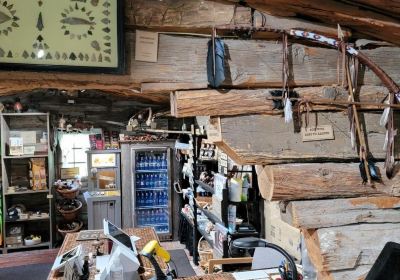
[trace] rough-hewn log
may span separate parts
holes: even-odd
[[[279,116],[253,115],[247,116],[225,117],[221,118],[219,130],[222,133],[220,139],[214,139],[221,148],[226,151],[231,158],[235,158],[236,162],[243,164],[260,164],[298,162],[313,162],[347,160],[358,160],[357,151],[352,149],[350,142],[349,123],[347,115],[341,112],[335,113],[328,113],[320,112],[315,114],[310,115],[309,125],[314,127],[316,123],[319,125],[332,125],[334,132],[334,140],[317,141],[307,142],[302,141],[301,133],[295,133],[293,123],[285,124],[284,119]],[[360,114],[362,123],[365,123],[366,133],[369,150],[377,159],[385,159],[385,153],[382,148],[385,136],[385,129],[379,125],[380,114],[364,112]],[[395,123],[400,122],[400,115],[395,113]],[[400,147],[400,140],[397,136],[396,141],[396,147]],[[399,149],[396,149],[396,158],[400,154]]]
[[[387,242],[391,241],[396,242],[400,242],[400,223],[381,223],[377,224],[360,224],[337,227],[324,228],[313,231],[304,231],[305,240],[310,258],[315,267],[320,271],[333,271],[350,269],[354,269],[362,265],[372,265]]]
[[[400,223],[400,197],[386,197],[364,197],[340,199],[292,201],[288,204],[284,213],[281,213],[281,218],[286,222],[297,228],[312,229],[338,226],[361,223]]]
[[[324,22],[330,24],[335,24],[339,22],[342,25],[353,29],[359,32],[381,40],[391,42],[396,44],[400,44],[400,35],[398,31],[400,27],[400,21],[393,17],[387,16],[375,11],[366,9],[361,9],[357,6],[342,2],[331,0],[320,1],[316,2],[312,0],[260,0],[247,0],[246,3],[255,8],[261,11],[279,16],[306,16],[320,22]]]
[[[68,90],[91,89],[118,93],[128,95],[135,93],[144,93],[142,97],[146,97],[146,93],[166,92],[183,89],[199,89],[208,87],[206,66],[207,48],[208,39],[166,35],[160,35],[158,58],[158,62],[154,63],[137,61],[133,60],[134,46],[134,34],[128,33],[127,38],[128,52],[127,74],[121,75],[80,74],[48,72],[19,72],[0,71],[0,95],[10,92],[27,91],[34,89],[41,89],[56,88]],[[226,62],[226,80],[223,86],[229,88],[236,87],[240,88],[257,87],[281,87],[281,57],[281,45],[274,42],[260,41],[225,40],[227,57]],[[291,86],[312,86],[331,85],[337,83],[336,67],[337,59],[337,51],[329,49],[310,47],[294,43],[290,48]],[[400,49],[387,47],[371,50],[373,57],[376,61],[386,61],[382,65],[384,70],[398,82],[400,78],[396,65],[400,65]],[[382,85],[368,70],[362,83],[370,85]]]
[[[258,179],[260,191],[265,199],[270,200],[296,200],[321,198],[354,197],[362,195],[391,195],[400,196],[400,174],[397,174],[392,180],[387,179],[384,171],[384,167],[382,163],[377,163],[377,169],[381,173],[382,183],[375,182],[374,186],[369,186],[362,184],[358,163],[318,163],[314,164],[289,164],[261,166],[257,166]]]
[[[353,269],[334,271],[318,271],[317,274],[317,279],[324,280],[364,280],[368,273],[372,267],[372,265],[360,265]]]
[[[323,270],[320,266],[317,270],[317,279],[326,280],[363,280],[371,268],[372,264],[368,265],[359,265],[352,269],[346,269],[335,271]],[[321,264],[321,254],[319,238],[316,230],[304,230],[303,233],[305,240],[309,256],[313,264]]]
[[[209,116],[229,116],[249,114],[279,114],[282,112],[275,109],[274,106],[271,93],[272,89],[238,90],[229,90],[223,91],[209,89],[207,90],[200,90],[178,91],[171,94],[170,103],[171,101],[171,114],[176,117],[191,117],[200,115]],[[310,100],[318,100],[322,99],[336,101],[348,101],[348,91],[341,87],[327,87],[313,87],[295,88],[294,91],[302,98],[306,98]],[[367,102],[381,103],[388,93],[386,88],[378,86],[362,86],[360,92],[360,101]],[[335,110],[339,109],[343,110],[344,106],[326,105],[312,105],[312,111],[331,110]],[[366,105],[359,108],[363,110],[373,109],[375,107]]]
[[[337,37],[337,26],[333,24],[330,25],[312,22],[302,19],[291,17],[280,17],[255,11],[253,16],[254,20],[254,25],[257,27],[266,26],[270,28],[276,29],[280,29],[284,30],[288,32],[292,29],[298,29],[305,30],[331,37]],[[342,30],[344,37],[346,38],[351,36],[351,31],[343,27]],[[253,35],[253,38],[263,38],[262,31]],[[277,34],[277,38],[281,36],[280,34]],[[271,37],[271,35],[269,34],[266,36]]]
[[[202,83],[207,85],[207,72],[206,67],[207,43],[209,39],[199,38],[191,38],[167,35],[160,35],[158,59],[158,63],[152,63],[136,61],[132,61],[131,72],[133,82],[137,84],[144,83],[189,83]],[[235,87],[280,87],[282,83],[281,45],[274,42],[260,41],[225,40],[227,57],[226,62],[224,86]],[[292,57],[291,62],[293,75],[292,84],[300,86],[329,85],[336,83],[336,68],[337,54],[336,50],[308,47],[294,43],[291,48]]]
[[[202,32],[206,32],[211,33],[212,27],[216,25],[235,24],[251,24],[251,9],[239,5],[236,9],[234,5],[230,4],[218,3],[211,1],[185,0],[166,0],[162,1],[156,0],[126,0],[125,7],[125,13],[126,17],[125,24],[126,28],[139,28],[152,29],[157,31]]]

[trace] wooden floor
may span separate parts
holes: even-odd
[[[53,263],[57,255],[59,249],[48,249],[44,250],[40,250],[21,252],[11,253],[0,255],[0,268],[19,266],[31,264],[36,264]]]

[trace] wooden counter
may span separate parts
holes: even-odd
[[[70,250],[78,245],[81,245],[85,256],[90,252],[95,253],[95,249],[92,245],[94,240],[82,241],[76,241],[78,233],[74,233],[72,234],[67,234],[62,245],[57,255],[61,255],[69,250]],[[153,228],[130,228],[123,230],[128,234],[137,236],[142,238],[136,242],[137,251],[138,249],[139,253],[147,243],[152,240],[158,240],[157,234],[155,232]],[[197,276],[185,278],[181,278],[179,279],[196,280],[233,280],[235,279],[231,274],[227,273],[220,274],[212,274],[201,276]],[[146,257],[139,256],[142,263],[145,268],[152,268],[152,266]],[[62,275],[57,275],[51,271],[47,280],[62,280]],[[90,266],[90,280],[94,279],[96,272],[95,265]],[[162,269],[166,269],[167,267],[166,263],[160,258],[156,257],[159,264]],[[144,280],[150,279],[153,275],[150,273],[146,273],[140,276]],[[101,252],[108,252],[108,242],[105,242],[101,249]]]
[[[82,245],[82,249],[84,253],[84,255],[88,255],[90,252],[95,253],[95,249],[92,245],[94,240],[82,241],[76,241],[78,233],[74,233],[72,234],[67,234],[61,247],[59,251],[58,255],[61,255],[69,250],[79,245]],[[134,235],[142,238],[136,242],[136,246],[139,253],[147,243],[152,240],[158,240],[158,237],[153,228],[131,228],[123,230],[130,235]],[[139,256],[142,263],[145,268],[152,268],[152,266],[146,257]],[[51,271],[47,280],[62,280],[62,275],[57,275]],[[96,272],[96,268],[94,264],[90,268],[90,280],[94,279]],[[156,257],[159,264],[162,269],[166,269],[167,267],[166,263],[160,258]],[[104,244],[100,250],[102,252],[108,252],[108,242],[104,242]],[[142,279],[150,279],[153,275],[145,273],[142,277]]]

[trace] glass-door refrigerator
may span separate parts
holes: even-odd
[[[171,180],[170,147],[158,147],[154,146],[144,147],[135,147],[133,144],[131,148],[132,188],[133,202],[132,209],[134,210],[133,223],[134,227],[154,227],[160,237],[166,237],[172,235],[171,186]]]

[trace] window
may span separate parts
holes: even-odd
[[[61,151],[61,160],[60,164],[61,168],[66,168],[79,167],[79,176],[83,177],[88,175],[87,166],[87,156],[86,151],[90,149],[89,134],[85,134],[67,133],[69,134],[59,133],[59,140]]]

